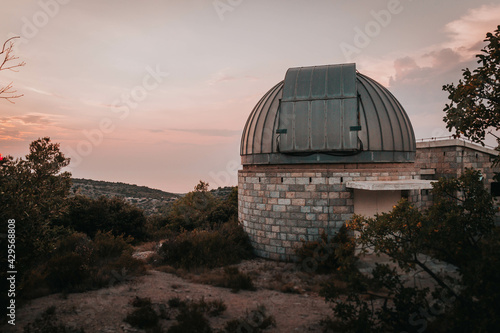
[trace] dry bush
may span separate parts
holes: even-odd
[[[229,222],[224,224],[221,228],[214,230],[200,230],[186,231],[178,235],[167,240],[159,249],[159,254],[163,259],[163,263],[179,268],[192,269],[202,267],[211,268],[224,266],[237,263],[244,259],[252,258],[252,248],[248,236],[240,225],[233,222]]]

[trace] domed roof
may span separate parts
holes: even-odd
[[[355,64],[338,65],[292,68],[287,71],[284,81],[280,82],[268,91],[255,106],[246,123],[242,136],[240,153],[243,164],[353,163],[374,162],[414,162],[416,146],[412,124],[402,106],[388,90],[376,81],[356,71]]]

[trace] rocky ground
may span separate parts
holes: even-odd
[[[296,264],[275,262],[262,259],[245,260],[237,266],[240,271],[252,277],[256,290],[233,292],[229,289],[214,286],[209,284],[223,274],[223,268],[196,272],[174,270],[170,266],[151,268],[146,275],[136,278],[129,278],[125,272],[118,273],[108,287],[95,291],[65,295],[56,294],[32,300],[17,310],[16,317],[16,326],[8,325],[0,328],[0,332],[22,332],[27,324],[32,323],[49,307],[54,306],[57,319],[68,327],[83,328],[86,333],[99,332],[145,332],[127,325],[123,320],[134,308],[130,303],[135,297],[148,298],[157,306],[168,303],[169,299],[176,297],[182,300],[196,301],[203,298],[207,301],[222,300],[228,309],[220,316],[210,319],[211,326],[215,329],[222,328],[227,321],[244,317],[250,311],[262,304],[267,309],[267,313],[275,317],[276,327],[266,330],[266,332],[321,332],[320,320],[332,314],[331,308],[319,294],[321,284],[332,276],[309,274],[299,271]],[[377,262],[389,263],[388,257],[369,255],[363,257],[359,264],[360,270],[369,274]],[[408,283],[431,287],[433,283],[427,274],[420,271],[414,271],[407,275]],[[156,244],[151,244],[138,249],[133,256],[151,262],[154,257]],[[427,263],[435,273],[451,273],[455,270],[453,266],[428,258]],[[175,315],[169,320],[161,320],[162,327],[166,329],[175,323]]]
[[[222,328],[227,321],[245,316],[247,312],[253,310],[259,305],[265,306],[268,314],[274,316],[277,327],[266,330],[266,332],[321,332],[319,321],[332,312],[328,304],[318,295],[319,283],[329,277],[319,276],[313,277],[296,271],[294,265],[267,261],[262,259],[253,259],[239,264],[240,271],[248,273],[253,277],[257,290],[233,292],[229,289],[216,287],[202,283],[210,279],[211,275],[221,274],[221,270],[193,273],[183,273],[183,277],[173,274],[151,269],[147,275],[130,280],[117,276],[117,281],[121,279],[126,280],[100,290],[66,295],[56,294],[32,300],[17,311],[16,326],[2,327],[1,332],[23,332],[24,327],[51,306],[56,306],[56,315],[59,321],[69,327],[81,327],[87,332],[143,332],[145,331],[133,328],[122,320],[134,309],[130,303],[135,297],[150,298],[154,304],[166,304],[169,299],[176,297],[185,300],[200,300],[203,296],[206,301],[222,299],[228,308],[220,317],[210,318],[211,327]],[[166,328],[175,322],[174,318],[162,321],[162,325]]]

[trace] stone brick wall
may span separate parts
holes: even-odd
[[[353,191],[344,184],[349,181],[419,179],[419,174],[412,163],[383,163],[379,164],[346,164],[314,165],[246,166],[238,173],[239,219],[249,235],[257,255],[265,258],[288,261],[295,260],[294,248],[301,245],[301,240],[316,240],[323,231],[332,237],[346,221],[350,219],[354,211]],[[420,199],[418,191],[410,191],[410,201],[416,201]]]
[[[494,173],[500,171],[498,167],[493,168],[492,161],[497,152],[491,149],[487,148],[460,140],[449,140],[422,142],[418,142],[415,162],[415,166],[420,169],[430,170],[434,170],[434,174],[421,175],[421,179],[437,180],[442,177],[448,178],[460,176],[466,168],[473,168],[481,171],[484,177],[484,181],[485,187],[489,190],[493,181]],[[426,190],[422,194],[422,206],[430,206],[432,202],[432,197]],[[495,206],[500,207],[500,200],[496,199]]]
[[[485,185],[489,188],[493,179],[494,172],[499,172],[499,168],[492,168],[491,162],[496,152],[492,150],[458,140],[418,142],[415,163],[324,164],[286,165],[247,165],[238,173],[239,219],[249,235],[257,255],[275,260],[291,261],[296,260],[294,248],[301,246],[301,239],[310,241],[318,239],[322,231],[332,237],[346,221],[350,219],[354,211],[353,190],[346,188],[347,181],[384,181],[410,179],[423,179],[436,180],[442,177],[459,176],[465,168],[473,168],[481,170],[485,178]],[[432,199],[429,190],[404,192],[410,201],[422,208],[431,205]],[[500,197],[494,202],[500,207]]]

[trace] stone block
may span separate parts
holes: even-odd
[[[340,193],[338,192],[329,192],[328,195],[330,199],[336,199],[340,198]]]
[[[269,245],[265,245],[264,250],[265,248],[265,251],[269,252],[270,256],[272,253],[276,253],[277,248],[276,247],[276,246]]]
[[[281,205],[277,204],[279,205],[273,205],[273,212],[286,212],[286,207],[285,205]]]
[[[278,199],[278,205],[290,205],[291,203],[291,199]]]
[[[342,206],[346,205],[346,199],[331,199],[328,201],[330,201],[329,205],[332,206]]]
[[[344,222],[349,220],[351,219],[353,214],[351,213],[347,213],[349,214],[341,214],[341,218],[343,222],[344,220]]]
[[[289,185],[289,191],[294,192],[303,192],[305,191],[305,187],[309,185]],[[297,196],[297,193],[296,194]]]
[[[286,224],[286,220],[284,219],[278,219],[274,220],[274,223],[279,226],[285,226]]]
[[[311,184],[326,184],[327,182],[326,178],[324,177],[319,176],[319,177],[312,178]]]
[[[333,213],[338,214],[347,213],[351,212],[350,211],[349,207],[345,206],[334,206],[333,209]]]
[[[294,220],[302,220],[306,218],[306,214],[304,213],[297,212],[295,213],[291,213],[291,214],[290,218]],[[291,220],[290,223],[293,223]]]
[[[292,185],[279,184],[278,186],[277,184],[277,191],[281,192],[285,192],[289,191],[289,186],[294,186]]]
[[[307,233],[307,229],[303,227],[292,227],[292,232],[297,235],[305,235]]]
[[[302,206],[301,208],[300,206],[300,211],[303,213],[307,213],[311,212],[311,206]]]
[[[316,221],[317,217],[316,214],[312,213],[306,213],[306,220],[311,221]]]
[[[322,184],[318,184],[317,186],[316,184],[316,191],[321,192],[325,192],[329,191],[329,185]]]
[[[305,189],[305,191],[311,192],[315,192],[316,190],[316,185],[304,185]]]
[[[266,184],[266,189],[269,191],[276,191],[276,184],[268,184],[267,186]]]
[[[296,192],[295,197],[298,198],[308,199],[312,197],[312,193],[310,192]]]
[[[311,208],[311,212],[314,213],[323,213],[323,206],[312,206]]]
[[[291,202],[292,205],[299,206],[304,206],[305,204],[305,199],[292,199]]]
[[[272,239],[271,238],[270,245],[280,247],[282,246],[282,241],[277,239]]]
[[[321,221],[328,221],[329,217],[329,214],[327,213],[321,213],[323,214],[318,214],[318,220]],[[328,207],[324,207],[327,209],[328,211]]]
[[[321,197],[321,192],[317,192],[317,191],[315,192],[311,192],[311,198],[314,199],[320,199]]]
[[[299,185],[309,185],[310,183],[309,178],[305,177],[301,177],[299,178],[300,177],[296,178],[296,184]]]
[[[308,230],[307,231],[309,235],[319,235],[319,229],[317,228],[308,228]]]
[[[301,206],[297,206],[291,205],[289,206],[287,206],[287,212],[296,213],[300,212]]]

